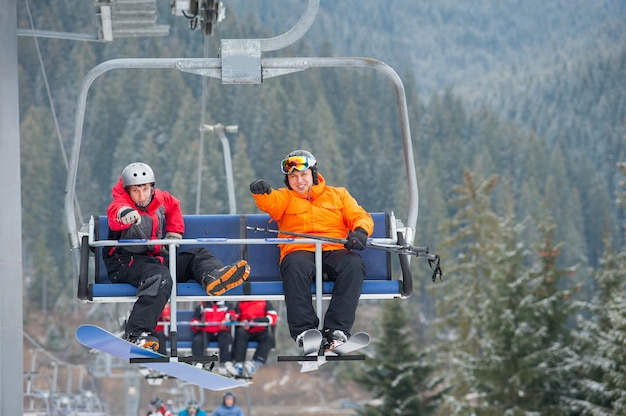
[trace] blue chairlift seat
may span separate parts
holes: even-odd
[[[232,263],[240,259],[247,259],[251,268],[251,274],[246,282],[220,296],[220,300],[250,300],[255,299],[278,300],[285,299],[279,269],[279,251],[275,234],[248,230],[248,226],[272,229],[276,229],[277,225],[265,214],[224,214],[222,215],[184,215],[185,227],[184,239],[194,239],[193,245],[185,244],[178,249],[183,250],[190,247],[206,247],[225,264]],[[89,247],[87,235],[82,238],[81,257],[81,266],[79,275],[78,298],[85,302],[122,302],[135,300],[136,288],[128,284],[111,284],[102,257],[102,247]],[[362,289],[362,299],[384,299],[409,296],[411,287],[409,267],[403,267],[398,280],[392,277],[392,254],[384,250],[369,248],[359,253],[365,261],[367,272]],[[194,281],[178,282],[176,295],[177,301],[217,300],[208,296],[200,284]],[[375,224],[373,238],[392,238],[390,222],[394,219],[387,213],[372,213]],[[92,217],[92,227],[93,241],[106,240],[108,233],[108,224],[106,216]],[[323,298],[330,298],[334,284],[330,281],[323,281]],[[95,269],[94,278],[90,280],[88,262],[93,252],[95,259]],[[315,296],[315,282],[310,287]]]

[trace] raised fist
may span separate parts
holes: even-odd
[[[136,210],[129,207],[120,209],[118,216],[120,221],[124,224],[129,224],[133,223],[140,224],[141,220],[141,216],[137,210]]]
[[[254,194],[270,194],[272,190],[272,187],[264,180],[260,179],[255,181],[250,184],[250,191]]]

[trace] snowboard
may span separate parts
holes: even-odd
[[[137,363],[148,368],[213,391],[220,391],[244,386],[248,384],[244,381],[230,378],[216,374],[186,363],[177,361],[176,357],[170,358],[152,350],[142,348],[118,337],[110,332],[94,325],[85,324],[76,329],[76,337],[79,342],[87,347],[106,353],[133,363]]]

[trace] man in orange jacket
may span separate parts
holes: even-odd
[[[331,349],[348,340],[354,322],[366,269],[362,257],[353,251],[366,249],[367,237],[373,233],[374,223],[372,218],[344,188],[327,185],[323,176],[319,174],[316,159],[308,150],[297,150],[288,154],[281,163],[281,169],[285,177],[286,188],[274,189],[262,178],[253,182],[250,188],[258,208],[268,213],[282,231],[302,233],[348,240],[345,244],[324,243],[322,257],[324,273],[335,283],[331,299],[324,318],[323,335],[326,340],[326,348]],[[288,322],[291,336],[301,348],[304,331],[318,328],[319,320],[313,307],[310,286],[315,277],[314,244],[280,244],[280,270],[283,282]],[[279,233],[279,238],[291,236]]]

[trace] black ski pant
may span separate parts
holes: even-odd
[[[140,254],[120,253],[105,258],[105,262],[111,283],[128,283],[137,288],[137,300],[134,304],[127,322],[125,332],[132,337],[138,336],[145,332],[151,333],[154,329],[162,311],[169,299],[173,283],[169,269],[168,257],[156,257]],[[194,279],[202,285],[202,276],[204,272],[223,267],[223,263],[208,250],[204,248],[192,248],[177,254],[177,282],[183,282]]]
[[[260,362],[264,364],[266,363],[269,353],[274,346],[275,340],[274,336],[270,329],[268,328],[258,332],[249,332],[242,326],[236,326],[233,348],[233,361],[237,362],[241,362],[245,361],[248,344],[249,341],[257,342],[257,347],[253,355],[252,359]]]
[[[216,341],[218,342],[219,356],[219,362],[222,363],[232,360],[231,350],[233,339],[232,335],[230,331],[220,331],[216,333],[202,332],[195,333],[192,342],[192,356],[201,356],[205,355],[205,351],[209,342]]]
[[[331,299],[325,314],[323,329],[324,334],[334,330],[341,330],[349,336],[356,316],[356,311],[361,293],[366,267],[360,255],[352,251],[342,249],[327,251],[322,252],[322,270],[326,280],[335,281]],[[291,337],[294,339],[305,330],[318,328],[319,320],[312,303],[311,282],[315,282],[315,252],[299,250],[287,254],[283,259],[280,266],[280,271],[283,284],[287,314],[287,319]]]

